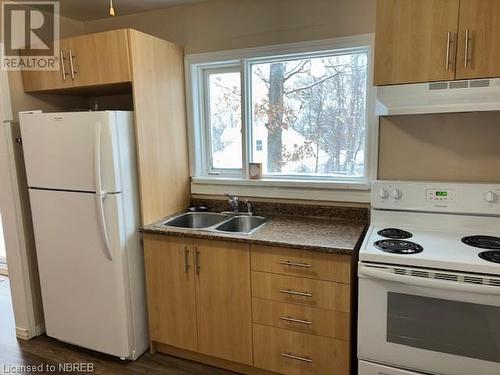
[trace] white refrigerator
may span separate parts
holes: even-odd
[[[21,131],[31,208],[47,335],[69,343],[133,361],[149,347],[143,257],[139,231],[139,206],[132,112],[112,111],[49,113],[36,111],[20,113]]]

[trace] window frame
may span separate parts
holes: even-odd
[[[220,191],[222,186],[273,186],[303,189],[307,187],[323,189],[360,190],[369,190],[371,182],[377,175],[378,119],[375,112],[376,89],[372,86],[374,34],[365,34],[356,36],[262,47],[187,55],[185,61],[188,126],[190,149],[190,166],[193,186],[197,184],[202,185],[213,185],[214,189],[209,189],[205,186],[203,191]],[[251,68],[253,64],[291,59],[320,57],[345,54],[347,53],[367,53],[368,62],[366,101],[365,164],[365,176],[343,178],[334,176],[328,177],[309,175],[267,175],[260,181],[248,180],[247,165],[252,156],[252,142],[251,78]],[[242,107],[242,170],[217,170],[210,174],[206,163],[206,137],[202,137],[203,129],[206,123],[203,117],[203,93],[200,89],[200,72],[206,69],[218,69],[238,66],[241,75]],[[353,201],[368,201],[369,197],[366,194],[362,200],[358,197]]]
[[[201,74],[203,75],[202,83],[203,87],[200,93],[202,98],[200,110],[202,114],[200,118],[201,123],[200,123],[203,140],[200,148],[203,160],[203,169],[208,176],[232,176],[237,177],[243,175],[243,154],[242,157],[242,168],[216,168],[213,164],[213,155],[212,128],[210,122],[211,113],[210,112],[210,103],[209,99],[210,95],[210,85],[209,78],[211,74],[224,73],[240,73],[240,65],[223,65],[225,66],[207,67],[201,70]],[[243,131],[243,124],[241,124],[242,129]]]

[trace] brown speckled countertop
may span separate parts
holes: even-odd
[[[181,228],[166,227],[162,224],[169,218],[163,219],[156,223],[145,226],[140,230],[144,233],[196,238],[241,242],[246,242],[252,244],[275,246],[281,246],[308,250],[351,255],[354,251],[359,240],[363,233],[367,222],[338,219],[334,219],[314,217],[288,216],[281,216],[277,217],[269,216],[270,220],[262,227],[253,233],[248,235],[231,233],[197,230]]]

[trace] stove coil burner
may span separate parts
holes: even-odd
[[[462,242],[468,245],[479,248],[494,250],[500,250],[500,238],[491,236],[478,235],[476,236],[469,236],[462,238]]]
[[[496,263],[500,263],[500,251],[486,251],[479,253],[479,257],[487,261],[493,262]]]
[[[419,253],[423,251],[423,247],[415,243],[410,241],[396,240],[380,240],[375,242],[374,246],[381,250],[385,252],[397,254],[404,254],[406,255]]]
[[[377,232],[378,235],[388,238],[393,239],[407,239],[413,237],[412,233],[400,229],[394,228],[387,228]]]

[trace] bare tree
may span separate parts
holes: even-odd
[[[316,69],[320,65],[324,71],[311,72],[312,59],[271,63],[264,71],[259,65],[254,71],[255,76],[265,84],[267,89],[267,97],[261,102],[255,105],[255,113],[266,117],[266,127],[268,131],[267,168],[268,172],[280,172],[286,162],[296,162],[296,169],[302,173],[356,174],[362,172],[363,164],[358,162],[358,155],[364,148],[366,77],[366,54],[354,54],[329,57],[315,61]],[[283,144],[283,129],[292,129],[304,137],[303,144],[291,147]],[[301,161],[314,159],[314,163],[308,167]],[[325,154],[329,159],[325,164]]]
[[[268,172],[280,172],[282,163],[282,147],[283,110],[285,67],[283,62],[270,64],[269,83],[269,103],[267,128],[268,132],[267,140],[268,144],[268,159],[267,157],[268,164],[267,168]]]

